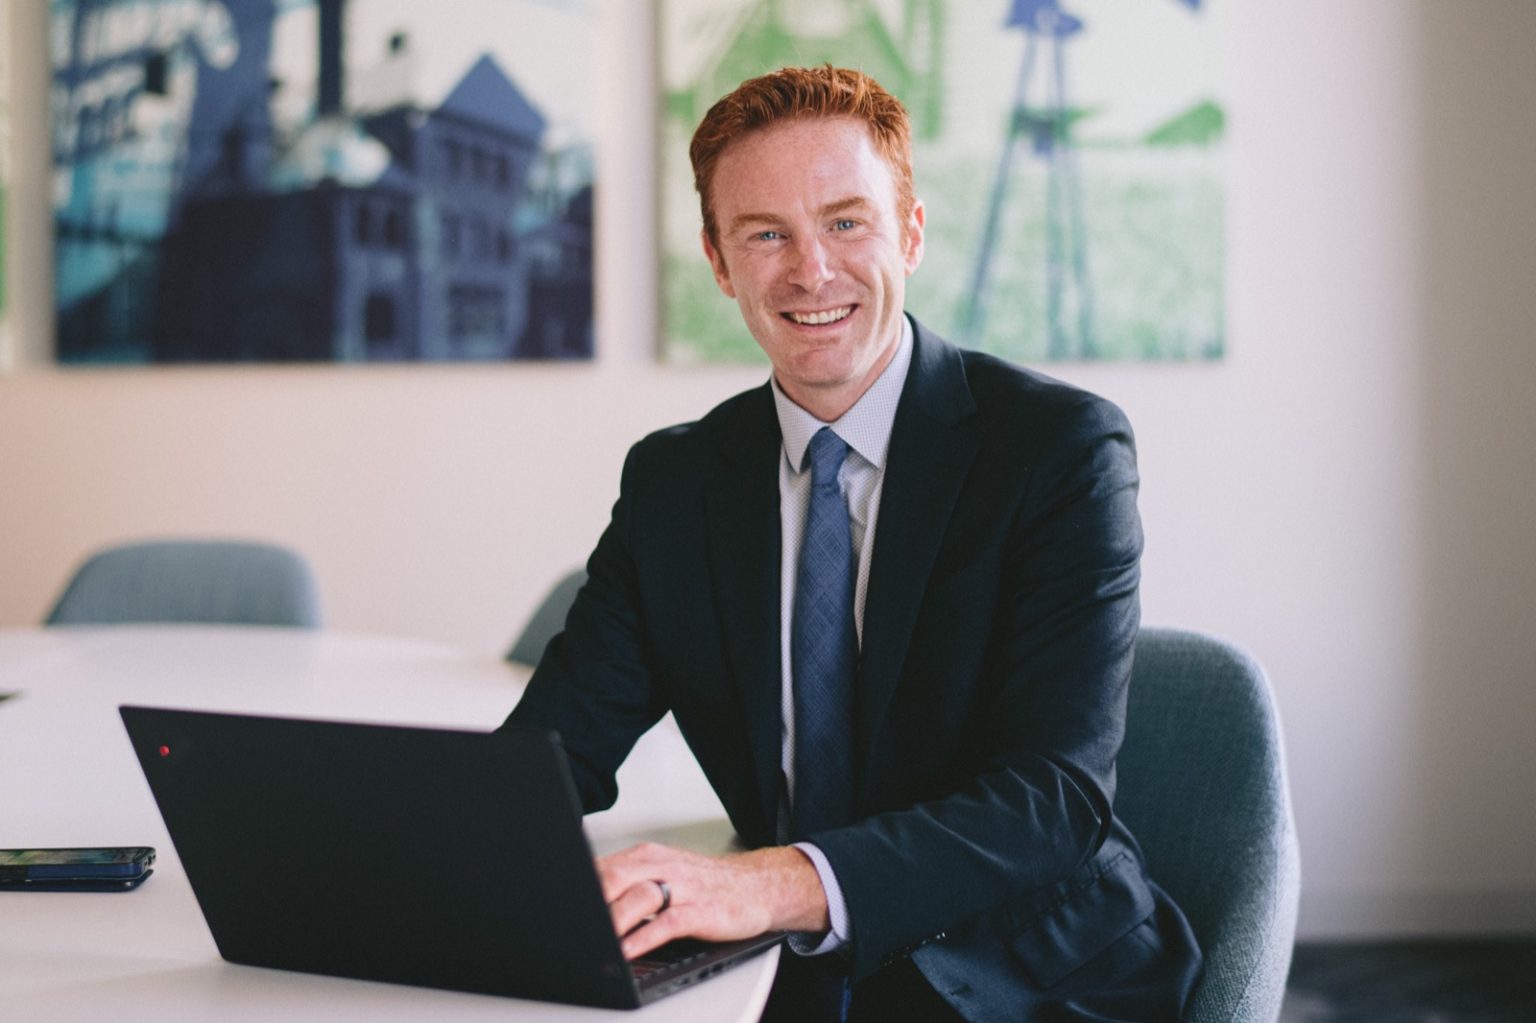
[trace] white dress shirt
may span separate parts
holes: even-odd
[[[857,566],[854,612],[856,629],[862,644],[863,615],[886,459],[897,407],[912,356],[912,327],[903,315],[901,337],[896,353],[883,372],[847,412],[832,424],[822,422],[786,396],[775,379],[771,385],[784,446],[779,468],[781,539],[781,695],[783,798],[779,810],[778,827],[781,841],[787,837],[790,820],[789,801],[794,782],[794,700],[791,647],[792,620],[800,553],[811,486],[811,472],[803,463],[810,439],[827,425],[851,448],[837,476],[850,516],[852,548],[856,552]],[[831,928],[825,939],[816,944],[792,939],[789,945],[800,954],[818,954],[837,950],[847,943],[849,932],[846,908],[839,885],[824,855],[813,844],[795,843],[814,863],[828,899]]]

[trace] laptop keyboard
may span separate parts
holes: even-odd
[[[688,969],[711,952],[715,946],[695,939],[680,939],[659,947],[641,958],[630,962],[632,972],[637,982],[650,983]]]

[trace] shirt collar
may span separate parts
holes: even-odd
[[[911,324],[903,314],[901,336],[896,353],[878,378],[838,420],[829,424],[821,421],[797,404],[784,393],[775,378],[771,378],[771,387],[783,441],[783,450],[792,471],[800,473],[807,445],[818,430],[828,425],[861,457],[876,468],[882,468],[892,432],[896,410],[910,364],[913,344]]]

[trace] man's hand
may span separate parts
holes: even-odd
[[[597,860],[603,891],[626,957],[631,960],[681,936],[717,941],[740,939],[775,930],[823,932],[830,926],[825,895],[815,868],[806,856],[792,847],[775,847],[721,857],[708,856],[649,842]],[[666,883],[671,902],[662,913],[663,895],[658,881]]]

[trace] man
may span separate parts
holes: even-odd
[[[769,384],[728,400],[697,422],[652,434],[629,453],[612,519],[588,564],[589,579],[508,723],[558,729],[588,811],[612,803],[615,771],[640,734],[670,709],[750,852],[718,859],[648,844],[599,861],[616,928],[630,957],[680,936],[720,939],[793,931],[767,1015],[784,1020],[1178,1020],[1200,956],[1179,909],[1146,877],[1138,848],[1110,810],[1138,607],[1140,532],[1132,435],[1121,413],[1105,401],[984,355],[957,350],[903,313],[904,282],[922,261],[925,209],[912,193],[908,121],[900,103],[860,72],[830,68],[782,70],[745,83],[710,109],[691,144],[707,259],[774,368]]]

